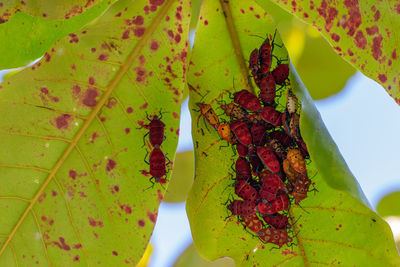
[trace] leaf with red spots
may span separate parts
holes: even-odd
[[[284,246],[280,249],[272,249],[273,244],[264,244],[244,229],[235,216],[228,217],[231,213],[227,207],[229,198],[237,198],[233,182],[235,175],[231,168],[238,157],[210,124],[200,116],[197,103],[210,104],[217,114],[221,114],[219,104],[233,102],[228,93],[232,93],[244,89],[258,94],[259,90],[250,76],[247,66],[250,53],[262,44],[263,40],[254,36],[268,36],[274,34],[275,28],[269,17],[261,7],[251,2],[236,0],[204,1],[200,14],[191,61],[187,77],[191,89],[189,93],[193,122],[192,129],[195,151],[195,178],[187,202],[187,212],[195,245],[201,255],[210,260],[226,257],[234,258],[237,266],[302,266],[340,264],[344,266],[391,266],[399,263],[399,258],[388,225],[370,209],[358,184],[348,168],[321,120],[309,95],[291,66],[289,76],[290,86],[301,102],[300,119],[300,130],[310,153],[311,160],[307,165],[307,171],[318,192],[309,192],[308,197],[301,202],[301,207],[292,203],[288,210],[292,227],[289,234],[293,239],[294,244],[290,247]],[[283,112],[288,85],[279,91],[277,110]],[[288,55],[285,47],[274,46],[273,54],[279,59],[287,59]],[[278,33],[273,41],[279,45],[283,43]],[[227,116],[219,115],[220,122],[229,121]],[[278,63],[275,57],[272,61],[272,70]],[[205,20],[209,21],[207,25],[201,22]]]
[[[350,0],[338,1],[318,0],[314,1],[296,0],[291,1],[283,0],[273,0],[279,5],[306,22],[315,26],[328,41],[337,53],[367,76],[381,84],[394,99],[400,105],[400,62],[397,58],[399,54],[399,34],[397,29],[400,27],[400,4],[396,1],[372,1]],[[265,1],[255,0],[268,11]]]
[[[172,162],[166,168],[167,174],[162,177],[163,185],[157,183],[152,187],[149,165],[144,160],[147,154],[153,150],[148,137],[148,117],[158,116],[165,125],[165,139],[160,147],[165,155],[173,161],[178,139],[179,116],[185,75],[187,40],[189,22],[190,2],[142,0],[137,1],[121,0],[115,4],[99,19],[82,29],[63,38],[47,51],[46,56],[34,65],[4,79],[0,90],[1,106],[0,132],[2,148],[0,152],[0,214],[0,266],[53,266],[57,265],[70,266],[74,264],[85,266],[135,266],[141,258],[151,236],[157,217],[157,212],[171,173]],[[179,42],[168,36],[168,30],[181,37]],[[139,26],[144,31],[137,37],[134,33]],[[129,30],[129,37],[124,39],[122,34]],[[159,47],[153,50],[152,42],[157,42]],[[175,18],[178,11],[181,18]]]
[[[356,69],[334,52],[324,37],[315,29],[311,26],[303,22],[298,18],[270,1],[263,1],[263,6],[273,18],[277,26],[277,28],[285,44],[291,59],[291,63],[295,66],[296,70],[301,77],[308,91],[314,100],[322,99],[340,92],[344,87],[351,76],[355,74]],[[323,83],[323,90],[320,88]]]
[[[22,67],[44,55],[44,54],[55,41],[73,32],[77,31],[90,22],[102,14],[116,0],[107,1],[103,0],[82,14],[67,20],[49,20],[42,17],[33,17],[24,13],[19,12],[6,23],[0,24],[0,55],[1,53],[0,69],[6,69]]]
[[[0,0],[0,23],[6,22],[16,14],[16,13],[23,12],[30,15],[34,17],[41,17],[50,20],[63,20],[72,18],[84,12],[88,9],[95,5],[97,3],[102,1],[98,0],[62,0],[40,1],[39,2],[27,0],[16,1]]]

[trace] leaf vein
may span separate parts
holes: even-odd
[[[33,208],[31,211],[31,212],[37,227],[40,234],[40,236],[41,242],[43,246],[46,258],[49,265],[52,266],[50,259],[49,259],[47,247],[44,241],[42,232],[38,221],[37,216]]]

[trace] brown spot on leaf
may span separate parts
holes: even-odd
[[[78,262],[79,260],[79,255],[76,255],[73,259],[74,262]]]
[[[124,31],[121,38],[124,39],[128,39],[129,37],[130,30],[125,30],[127,31]]]
[[[356,36],[355,34],[354,42],[358,48],[365,49],[367,42],[367,41],[362,31],[357,31]]]
[[[137,37],[141,37],[144,33],[145,32],[145,28],[143,27],[138,27],[133,30],[134,31],[134,35]]]
[[[116,99],[112,97],[113,98],[109,98],[107,103],[106,106],[106,107],[111,109],[112,108],[116,106],[117,102],[117,101]]]
[[[128,134],[130,133],[130,128],[125,128],[125,133]]]
[[[69,42],[72,43],[78,43],[79,41],[78,36],[76,34],[72,33],[68,35],[71,37]]]
[[[156,51],[159,47],[159,45],[157,41],[153,40],[150,45],[151,50]]]
[[[102,221],[98,220],[100,221],[96,221],[94,218],[88,217],[89,226],[90,224],[93,227],[98,227],[102,228],[104,226]]]
[[[104,61],[108,59],[109,55],[105,53],[104,54],[100,54],[98,58],[99,60]]]
[[[400,13],[400,4],[396,4],[395,6],[395,10],[399,15]]]
[[[100,136],[96,133],[98,132],[93,132],[90,140],[90,143],[94,143],[95,139],[99,137]]]
[[[82,248],[82,244],[78,243],[79,244],[76,244],[72,247],[75,249],[81,249]]]
[[[133,111],[132,107],[128,107],[126,110],[127,113],[129,114],[133,112]]]
[[[338,34],[334,33],[333,33],[331,35],[332,40],[336,41],[334,42],[339,42],[340,38],[340,36]]]
[[[164,3],[164,0],[151,0],[149,1],[151,5],[160,6]]]
[[[373,38],[372,53],[373,56],[375,60],[377,60],[381,57],[382,53],[381,47],[382,39],[383,39],[381,34],[378,36]]]
[[[163,199],[163,195],[160,189],[157,190],[158,196],[158,201],[160,204]]]
[[[68,114],[63,114],[56,118],[55,119],[56,127],[59,129],[67,129],[69,125],[69,123],[72,119],[72,116]]]
[[[69,177],[73,179],[74,180],[75,180],[77,176],[77,172],[74,170],[69,170]]]
[[[98,97],[98,93],[96,89],[92,88],[88,88],[85,93],[84,98],[82,101],[82,103],[86,106],[90,107],[94,107],[97,103],[97,102],[96,98]],[[90,83],[90,78],[89,81]]]
[[[381,11],[377,10],[374,15],[374,18],[375,22],[379,20],[380,16],[380,12]]]
[[[206,19],[204,22],[205,27],[206,26],[208,25],[208,21]]]
[[[178,44],[180,42],[181,38],[180,34],[176,34],[174,38],[174,39]]]
[[[359,4],[358,0],[345,0],[344,3],[345,4],[347,9],[348,9],[348,16],[344,15],[342,19],[342,26],[345,30],[347,27],[348,31],[347,33],[349,36],[353,36],[360,25],[362,21],[362,19],[360,11]]]
[[[318,13],[325,19],[325,29],[329,32],[331,29],[333,25],[333,21],[337,16],[338,12],[336,8],[329,6],[326,0],[322,0],[321,4],[319,8],[317,8]]]
[[[112,251],[112,254],[116,256],[118,256],[118,253],[116,251]]]
[[[147,212],[147,216],[150,220],[151,222],[155,223],[157,218],[157,213],[155,213]]]
[[[371,27],[367,27],[366,30],[367,34],[369,35],[373,35],[379,33],[379,29],[377,25],[375,25]]]
[[[116,164],[116,162],[114,160],[110,159],[108,159],[107,162],[106,171],[108,171],[108,172],[115,168]]]
[[[144,227],[145,225],[145,221],[141,219],[137,221],[139,222],[138,223],[139,227]]]
[[[71,249],[70,246],[65,243],[65,239],[61,237],[59,237],[59,242],[52,242],[52,244],[53,244],[60,248],[61,249],[68,251]]]
[[[132,212],[132,210],[130,206],[125,204],[121,205],[120,206],[121,210],[122,210],[127,214],[131,214]]]
[[[138,108],[142,110],[147,108],[148,104],[147,102],[145,103],[141,106]]]
[[[387,79],[387,76],[384,74],[379,74],[378,79],[379,77],[379,79],[382,83],[386,83]]]
[[[139,15],[140,16],[135,17],[132,19],[132,23],[136,25],[143,25],[144,21],[144,18],[143,17]]]

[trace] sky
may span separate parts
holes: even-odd
[[[381,197],[395,190],[400,190],[400,174],[398,170],[400,145],[399,135],[400,131],[400,108],[379,84],[360,73],[358,73],[351,77],[343,90],[335,95],[323,100],[314,101],[330,133],[347,163],[373,207],[375,207]],[[175,204],[161,203],[158,218],[151,242],[153,246],[153,253],[149,263],[149,267],[170,267],[184,249],[192,243],[190,228],[185,209],[185,203]],[[178,152],[193,149],[192,141],[190,133],[191,125],[190,116],[186,99],[182,106]]]

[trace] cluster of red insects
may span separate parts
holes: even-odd
[[[259,49],[254,49],[250,55],[249,68],[255,83],[260,90],[258,97],[246,90],[242,90],[233,94],[234,102],[224,104],[220,106],[231,120],[220,124],[220,120],[210,105],[203,103],[197,103],[203,116],[229,144],[236,146],[235,151],[240,156],[236,159],[234,171],[236,175],[234,186],[235,194],[242,199],[229,200],[227,207],[232,215],[237,216],[240,223],[263,242],[276,244],[280,247],[293,241],[289,234],[290,228],[288,210],[290,205],[295,204],[306,198],[311,182],[307,174],[305,159],[309,158],[307,147],[300,134],[298,109],[300,105],[296,97],[288,87],[285,107],[280,107],[276,101],[276,93],[290,85],[288,64],[284,64],[272,54],[275,44],[272,37],[266,38]],[[273,58],[277,59],[277,66],[271,70]]]
[[[163,177],[167,174],[166,167],[167,163],[166,162],[166,157],[160,147],[163,142],[165,138],[164,133],[165,124],[161,120],[161,116],[154,115],[152,119],[146,118],[151,122],[147,125],[144,125],[143,128],[150,130],[144,137],[148,136],[151,144],[153,148],[150,154],[148,163],[146,160],[144,161],[151,166],[149,172],[151,176],[150,181],[154,186],[154,181],[161,184],[165,184],[167,180]],[[149,154],[147,153],[145,158]]]

